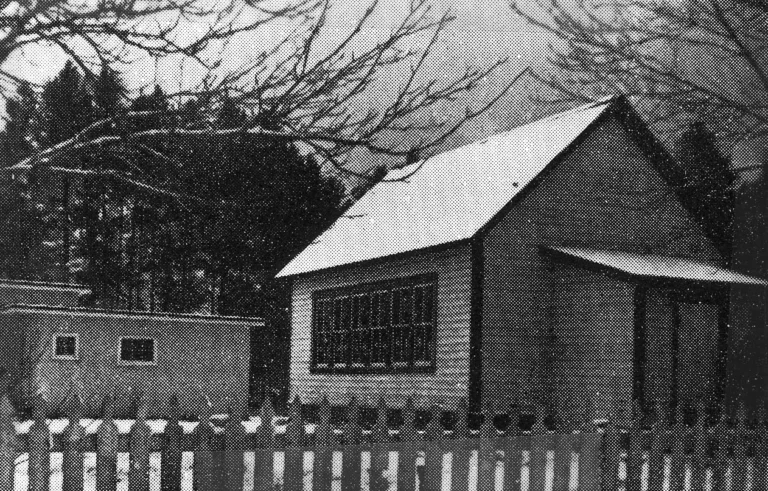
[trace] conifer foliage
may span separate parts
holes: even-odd
[[[313,157],[302,153],[293,142],[245,134],[228,136],[145,138],[123,155],[87,150],[64,155],[61,167],[91,172],[52,172],[47,165],[8,184],[2,214],[17,225],[0,238],[0,249],[16,251],[5,255],[4,275],[34,279],[72,279],[88,285],[93,292],[87,302],[98,306],[137,309],[245,315],[279,315],[283,310],[282,293],[272,279],[278,269],[335,219],[347,197],[339,180],[327,174]],[[199,118],[200,101],[189,99],[173,106],[158,86],[129,101],[119,75],[107,68],[96,74],[84,74],[71,62],[37,93],[30,88],[23,89],[9,106],[9,122],[0,139],[8,157],[3,164],[7,166],[31,154],[36,146],[49,146],[71,138],[96,121],[117,115],[122,111],[146,111],[147,117],[132,121],[131,132],[142,128],[173,127],[183,118]],[[114,170],[127,169],[197,198],[192,202],[175,199],[167,194],[154,194],[115,178]],[[225,99],[211,125],[220,128],[238,128],[249,123],[249,114],[232,99]],[[53,259],[47,264],[41,263],[39,252],[48,248]]]

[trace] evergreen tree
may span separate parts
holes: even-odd
[[[44,86],[42,96],[44,119],[43,137],[45,145],[53,145],[74,136],[84,128],[94,122],[96,115],[92,94],[87,85],[82,74],[72,62],[68,61],[58,75]]]
[[[49,268],[50,262],[42,243],[46,236],[47,227],[42,209],[30,194],[29,185],[19,178],[0,183],[0,192],[3,196],[0,200],[0,277],[9,279],[48,280],[53,279]]]
[[[6,106],[6,125],[1,137],[2,147],[2,166],[10,166],[30,155],[39,141],[39,101],[37,95],[32,89],[29,84],[25,83],[20,86],[15,97],[8,100]]]
[[[681,136],[678,147],[680,164],[685,176],[685,184],[681,192],[690,199],[697,210],[705,218],[704,225],[713,238],[720,251],[730,262],[732,247],[734,201],[733,185],[734,176],[730,168],[730,161],[722,154],[718,148],[715,134],[706,128],[705,123],[697,122],[690,125]]]
[[[92,94],[95,111],[96,116],[100,119],[114,116],[124,109],[125,103],[125,88],[120,78],[116,72],[110,68],[105,66],[95,79],[92,85]]]

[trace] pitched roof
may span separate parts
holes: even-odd
[[[383,182],[378,183],[344,213],[333,225],[317,238],[279,272],[277,277],[286,277],[453,243],[470,239],[544,171],[546,167],[565,151],[589,128],[615,105],[625,104],[621,98],[610,98],[582,106],[446,152],[402,168],[390,171]]]
[[[714,265],[691,259],[650,254],[641,254],[628,252],[599,250],[585,248],[550,246],[546,249],[577,259],[615,270],[635,277],[686,280],[707,283],[723,283],[762,286],[768,286],[768,281],[746,275]]]

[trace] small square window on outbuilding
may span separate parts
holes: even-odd
[[[64,360],[77,360],[79,357],[79,339],[77,334],[55,334],[53,341],[53,359]]]
[[[156,341],[152,338],[128,337],[121,337],[119,349],[119,362],[122,364],[154,364],[156,361]]]

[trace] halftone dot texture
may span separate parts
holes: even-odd
[[[422,408],[438,403],[450,408],[467,398],[471,407],[521,405],[529,414],[536,405],[558,411],[563,418],[576,418],[588,404],[602,417],[629,413],[633,399],[650,408],[654,403],[667,407],[704,401],[708,405],[742,397],[748,388],[727,386],[727,335],[745,328],[729,315],[730,286],[765,288],[766,281],[729,271],[687,204],[676,191],[668,161],[625,99],[609,98],[537,121],[393,171],[342,215],[336,222],[284,268],[279,275],[292,277],[290,391],[313,403],[326,394],[334,404],[345,404],[352,397],[371,408],[381,396],[392,406],[402,406],[409,396]],[[436,312],[431,365],[425,369],[413,359],[373,363],[367,356],[372,345],[385,343],[384,350],[401,349],[403,335],[413,340],[422,333],[415,320],[402,318],[403,304],[388,310],[388,338],[358,333],[382,324],[371,320],[370,291],[392,290],[386,301],[396,297],[397,282],[424,275],[436,275]],[[415,318],[421,305],[408,293],[405,300]],[[318,306],[317,295],[335,298],[327,311]],[[317,346],[335,354],[317,358]]]

